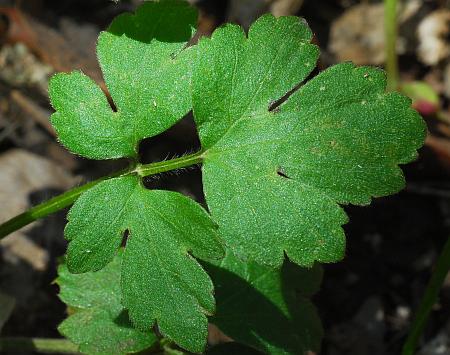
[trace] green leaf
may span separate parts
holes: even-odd
[[[59,297],[75,311],[57,328],[62,334],[78,345],[81,352],[92,354],[124,354],[137,352],[149,348],[157,342],[157,337],[149,330],[145,333],[135,329],[130,322],[126,311],[120,302],[120,271],[122,252],[116,258],[101,271],[87,273],[80,275],[71,274],[68,270],[66,264],[61,265],[58,270],[59,275],[57,280],[60,290]]]
[[[276,19],[270,15],[265,15],[251,26],[248,41],[243,30],[240,26],[228,24],[214,32],[211,39],[202,39],[199,43],[199,55],[194,79],[193,94],[194,111],[199,132],[204,148],[209,148],[219,141],[234,123],[246,117],[253,117],[267,113],[270,104],[277,100],[296,85],[302,82],[314,68],[319,54],[319,48],[309,43],[312,37],[311,29],[296,17],[283,17]]]
[[[166,191],[148,190],[141,186],[139,178],[135,176],[126,176],[104,181],[83,194],[76,202],[69,213],[65,234],[70,243],[68,250],[68,267],[71,272],[80,273],[102,269],[111,261],[122,243],[124,232],[129,232],[123,257],[121,283],[123,305],[129,310],[130,318],[139,329],[149,331],[157,321],[161,333],[189,351],[201,352],[205,346],[207,333],[207,320],[206,315],[213,314],[215,306],[212,283],[208,275],[191,255],[205,260],[223,257],[223,250],[216,232],[216,228],[205,211],[194,201],[178,193]]]
[[[349,63],[339,64],[324,71],[298,89],[296,88],[312,69],[317,58],[317,48],[310,44],[311,34],[306,24],[293,17],[276,18],[265,14],[250,29],[248,37],[236,26],[225,26],[215,31],[211,39],[202,39],[198,46],[198,61],[193,76],[193,108],[204,152],[203,175],[204,192],[211,214],[220,227],[221,233],[226,242],[239,256],[279,268],[286,254],[293,262],[308,267],[316,261],[333,262],[343,258],[345,247],[345,237],[341,226],[347,222],[347,217],[339,204],[369,204],[372,197],[384,196],[399,191],[404,185],[404,178],[398,164],[404,164],[416,158],[416,151],[424,142],[425,126],[419,115],[410,106],[410,100],[396,93],[385,94],[386,79],[382,70],[366,67],[356,67]]]
[[[98,55],[106,85],[117,112],[112,109],[101,89],[81,72],[57,75],[51,80],[49,92],[56,113],[51,117],[61,142],[75,153],[94,159],[136,157],[139,141],[163,132],[193,108],[203,150],[184,162],[203,162],[204,191],[212,219],[198,204],[177,193],[145,190],[138,175],[154,174],[164,163],[147,166],[137,164],[122,176],[98,184],[79,198],[71,210],[65,234],[69,242],[68,267],[71,272],[80,273],[100,270],[112,260],[122,244],[126,244],[121,269],[122,304],[129,312],[131,321],[141,330],[148,331],[156,324],[164,335],[189,351],[202,352],[206,342],[207,318],[215,309],[212,281],[195,259],[219,259],[223,252],[216,228],[238,258],[251,260],[242,272],[229,271],[244,279],[262,268],[283,266],[285,253],[294,263],[311,267],[315,261],[332,262],[344,257],[345,241],[342,225],[348,220],[340,204],[368,204],[372,198],[396,192],[405,185],[399,166],[415,158],[417,148],[423,144],[425,128],[421,118],[410,107],[410,101],[399,94],[385,94],[385,78],[381,71],[366,67],[357,68],[348,63],[334,66],[299,87],[313,70],[319,54],[318,48],[310,43],[312,35],[306,23],[294,17],[263,16],[251,27],[248,38],[239,26],[227,25],[217,30],[211,39],[202,39],[196,47],[185,48],[195,29],[196,13],[186,2],[179,0],[145,2],[135,13],[119,16],[99,38]],[[316,335],[309,339],[298,329],[300,336],[283,344],[255,324],[256,334],[244,333],[244,341],[259,349],[294,350],[294,339],[303,348],[317,348]],[[278,312],[277,320],[296,328],[302,319],[291,307],[292,296],[283,295],[285,303],[262,284],[254,281],[252,288],[268,298]],[[275,275],[271,282],[281,287],[279,271],[267,269]],[[314,312],[307,307],[302,312],[312,318]]]
[[[69,74],[57,74],[50,80],[49,91],[51,102],[56,111],[51,118],[52,123],[56,130],[60,141],[71,151],[86,157],[96,159],[106,159],[135,156],[139,141],[144,138],[154,136],[164,131],[184,116],[191,109],[190,86],[192,49],[183,50],[187,43],[194,33],[197,19],[196,10],[184,1],[176,0],[147,2],[140,6],[134,15],[126,14],[117,17],[106,32],[101,33],[98,42],[97,51],[105,82],[117,110],[113,111],[101,89],[90,79],[80,72],[73,72]]]
[[[70,211],[65,234],[70,243],[68,250],[68,267],[71,272],[79,273],[100,270],[110,262],[122,243],[124,232],[130,232],[123,259],[121,283],[123,304],[128,310],[132,321],[140,330],[149,331],[157,321],[161,333],[189,350],[199,352],[205,347],[207,332],[207,315],[215,311],[211,280],[192,256],[207,259],[222,257],[222,247],[217,238],[216,228],[205,211],[194,202],[176,193],[161,191],[148,191],[142,186],[137,176],[129,175],[101,183],[81,196]],[[113,111],[101,89],[90,79],[80,72],[57,75],[51,79],[49,91],[52,104],[56,110],[51,119],[61,142],[72,151],[89,158],[104,159],[136,156],[139,140],[161,133],[180,119],[191,109],[190,86],[193,49],[184,49],[194,32],[197,18],[196,10],[183,1],[175,0],[143,3],[134,14],[125,14],[116,18],[107,31],[100,34],[97,50],[106,85],[117,110]]]
[[[322,279],[322,270],[317,264],[311,269],[303,269],[293,264],[286,262],[281,269],[275,269],[253,263],[244,263],[229,252],[225,259],[216,265],[210,264],[206,267],[215,285],[217,305],[217,312],[211,319],[223,332],[234,340],[253,347],[268,354],[303,354],[310,350],[318,352],[323,333],[321,323],[314,306],[309,299],[318,289]]]

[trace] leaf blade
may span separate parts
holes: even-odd
[[[49,94],[52,105],[56,111],[51,117],[51,122],[57,133],[59,141],[67,148],[73,152],[92,159],[107,159],[133,155],[135,147],[129,140],[126,131],[126,127],[120,115],[113,112],[100,88],[89,78],[79,71],[68,73],[60,73],[53,76],[49,83]]]
[[[151,332],[143,333],[133,328],[126,312],[120,301],[121,297],[120,290],[120,269],[122,253],[118,254],[112,262],[99,272],[92,272],[76,275],[69,272],[66,263],[59,266],[57,282],[60,288],[59,298],[76,311],[61,323],[58,329],[62,334],[79,346],[80,351],[91,354],[123,354],[137,352],[148,348],[157,343],[157,337]]]
[[[191,65],[194,50],[185,47],[195,31],[197,15],[196,10],[185,1],[177,0],[147,1],[139,7],[135,14],[125,14],[117,17],[108,30],[100,34],[97,47],[98,56],[107,88],[118,111],[113,112],[101,90],[89,79],[77,72],[56,75],[49,83],[49,94],[51,102],[56,111],[52,117],[52,123],[58,133],[59,139],[68,149],[77,154],[93,159],[111,159],[123,157],[136,157],[139,142],[143,139],[156,135],[166,130],[188,113],[192,106],[190,96]]]
[[[315,185],[340,203],[349,203],[363,205],[370,203],[371,198],[385,196],[400,191],[404,186],[404,177],[398,165],[409,163],[417,157],[417,149],[423,145],[426,132],[425,124],[419,114],[411,108],[411,100],[397,93],[385,94],[386,80],[384,72],[378,69],[367,67],[356,67],[349,63],[336,65],[326,70],[306,84],[289,99],[285,107],[281,107],[281,114],[294,115],[303,119],[292,132],[291,144],[303,148],[301,157],[291,149],[281,153],[284,166],[287,174],[309,185]],[[320,120],[320,113],[315,113],[311,108],[319,94],[321,101],[326,102],[326,108],[323,112],[328,118]],[[319,167],[321,171],[313,172],[312,165]],[[310,107],[309,113],[304,111]],[[319,126],[316,121],[322,121]]]
[[[197,203],[175,192],[153,190],[148,190],[141,186],[139,179],[134,176],[125,176],[104,181],[85,193],[81,197],[73,206],[66,232],[71,237],[68,256],[68,264],[73,272],[85,272],[99,269],[113,257],[122,242],[122,235],[125,230],[129,231],[122,264],[121,288],[123,297],[123,303],[128,310],[133,324],[143,331],[150,330],[156,321],[162,333],[190,351],[201,352],[206,345],[207,325],[206,315],[214,312],[215,306],[212,281],[191,254],[203,259],[215,259],[223,256],[223,248],[217,235],[216,228],[206,212]],[[94,210],[96,200],[105,202],[107,198],[106,202]]]
[[[291,72],[285,86],[271,93],[270,88],[278,86],[281,66],[272,67],[279,55],[272,56],[272,61],[267,62],[262,54],[249,57],[250,48],[280,48],[280,34],[289,43],[299,38],[284,31],[268,16],[250,28],[248,39],[240,34],[239,51],[222,45],[229,38],[233,44],[239,31],[235,28],[220,28],[213,34],[212,39],[201,42],[197,53],[206,60],[195,68],[193,80],[193,107],[204,152],[203,177],[205,197],[213,218],[219,224],[224,240],[240,257],[280,268],[285,253],[293,261],[302,266],[311,266],[315,261],[326,262],[338,261],[344,256],[345,240],[342,225],[349,221],[339,204],[368,204],[372,197],[384,196],[399,191],[404,185],[403,174],[398,166],[414,159],[425,138],[425,126],[419,115],[410,108],[410,101],[398,94],[384,94],[386,82],[381,71],[365,67],[357,68],[349,63],[333,66],[291,93],[287,91],[300,83],[307,70],[298,77]],[[292,46],[292,56],[311,64],[315,56],[303,48],[308,48],[307,42],[300,40],[300,45]],[[245,72],[248,78],[233,81],[235,61],[245,68],[257,68]],[[239,91],[244,106],[231,105],[234,93]],[[268,99],[286,101],[274,110],[268,107]],[[258,83],[266,84],[268,95],[259,101],[260,87]],[[266,24],[270,30],[265,29],[261,23]],[[219,74],[210,76],[216,69]],[[287,59],[282,56],[281,65]],[[214,135],[207,132],[216,129]],[[223,88],[214,93],[214,88]]]
[[[322,269],[316,265],[313,269],[301,269],[292,264],[286,263],[282,269],[278,270],[252,263],[245,263],[229,252],[226,257],[219,263],[206,265],[212,277],[216,288],[217,312],[210,320],[235,341],[251,346],[267,354],[303,354],[309,350],[318,351],[323,332],[320,320],[314,307],[308,298],[317,290],[322,278]]]
[[[132,14],[119,15],[112,23],[108,30],[100,34],[97,49],[98,59],[104,75],[105,81],[118,110],[132,125],[132,141],[136,144],[141,139],[156,135],[166,130],[184,116],[191,108],[190,90],[191,60],[194,49],[184,49],[196,30],[197,10],[184,1],[178,0],[167,0],[163,1],[146,1]],[[119,54],[124,58],[117,60]]]
[[[306,24],[295,17],[281,17],[277,19],[271,15],[264,15],[253,24],[247,39],[241,27],[234,25],[227,25],[215,31],[210,39],[202,39],[198,45],[198,60],[193,75],[193,103],[195,117],[203,147],[207,149],[214,145],[236,121],[246,116],[256,116],[267,111],[272,103],[304,80],[313,69],[319,53],[318,48],[310,43],[312,33]],[[256,58],[260,64],[253,65]],[[205,92],[209,97],[205,101]]]

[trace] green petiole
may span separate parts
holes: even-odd
[[[81,194],[104,180],[120,176],[132,174],[136,174],[142,177],[150,176],[198,164],[202,162],[203,158],[203,152],[201,151],[196,153],[173,159],[164,161],[136,166],[130,169],[123,170],[87,183],[67,191],[22,213],[5,222],[0,225],[0,240],[15,231],[31,223],[72,205]]]

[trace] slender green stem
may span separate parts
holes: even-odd
[[[0,339],[0,353],[29,352],[49,353],[60,354],[79,354],[78,350],[78,346],[68,340],[64,339],[29,338],[21,337],[4,337]]]
[[[70,190],[47,201],[36,206],[21,214],[20,214],[0,225],[0,239],[40,218],[42,218],[58,211],[72,204],[79,196],[82,193],[102,180],[96,180]]]
[[[450,239],[449,237],[436,263],[436,265],[420,305],[413,323],[409,334],[403,348],[402,355],[413,355],[417,346],[420,337],[423,331],[428,319],[433,306],[436,302],[438,298],[440,290],[450,269]]]
[[[40,204],[17,216],[7,221],[0,225],[0,239],[38,219],[45,217],[69,206],[73,204],[80,195],[100,182],[110,178],[132,174],[137,174],[141,177],[149,176],[198,164],[202,162],[203,156],[202,151],[197,153],[170,160],[143,165],[139,165],[132,169],[123,170],[72,189],[45,202]]]
[[[169,160],[154,163],[143,165],[138,165],[135,170],[139,176],[144,177],[154,175],[165,172],[175,170],[193,165],[198,164],[202,162],[204,153],[201,151],[196,153]]]
[[[106,179],[119,176],[128,173],[129,170],[122,170],[111,175],[103,177],[72,189],[65,192],[24,212],[16,216],[0,225],[0,240],[11,233],[39,219],[47,216],[69,206],[85,191]]]
[[[387,82],[387,89],[392,92],[398,88],[399,78],[398,59],[396,49],[398,31],[397,18],[397,0],[384,0],[385,31],[386,60]]]

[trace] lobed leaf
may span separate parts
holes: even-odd
[[[425,126],[406,98],[396,93],[386,94],[384,73],[379,70],[345,63],[329,68],[301,86],[315,66],[319,53],[318,48],[310,43],[312,34],[306,23],[295,17],[264,16],[254,23],[247,36],[237,25],[226,25],[215,31],[211,39],[202,39],[197,46],[185,48],[195,29],[196,13],[186,2],[179,0],[146,1],[134,14],[120,15],[100,37],[97,50],[106,85],[115,110],[99,87],[81,72],[57,75],[51,80],[49,91],[52,104],[56,110],[51,119],[61,142],[73,152],[94,159],[136,157],[139,141],[162,132],[182,118],[192,107],[202,146],[204,192],[211,216],[192,200],[174,192],[145,190],[134,170],[123,176],[102,182],[83,194],[71,208],[65,233],[69,242],[67,267],[71,272],[78,273],[106,270],[122,245],[126,244],[120,263],[122,305],[113,303],[112,308],[81,306],[84,310],[69,318],[60,328],[79,343],[84,335],[79,323],[92,331],[100,324],[110,332],[123,332],[110,322],[112,315],[126,308],[134,325],[147,333],[156,324],[164,335],[189,351],[202,352],[206,342],[207,318],[215,309],[212,280],[194,258],[208,260],[218,288],[218,314],[212,319],[227,334],[257,349],[273,353],[296,353],[317,348],[321,330],[314,310],[307,298],[315,288],[306,291],[307,282],[300,284],[304,296],[297,298],[295,283],[316,271],[303,272],[284,262],[284,254],[297,265],[312,266],[316,262],[334,262],[344,257],[345,241],[342,225],[348,221],[341,204],[368,204],[372,198],[397,192],[405,184],[399,165],[411,161],[424,140]],[[218,231],[233,252],[220,264],[210,261],[223,257]],[[279,330],[267,329],[269,314],[280,326]],[[100,341],[100,349],[107,349],[113,343]]]
[[[65,263],[59,267],[57,283],[60,287],[59,298],[74,310],[67,319],[62,322],[58,329],[65,336],[78,345],[81,352],[91,354],[127,354],[141,351],[150,347],[157,343],[157,337],[150,331],[142,332],[133,328],[126,311],[120,302],[121,297],[120,288],[120,268],[123,253],[119,253],[115,259],[102,270],[98,272],[91,272],[80,275],[76,275],[69,272]]]
[[[138,177],[134,176],[125,176],[102,182],[83,194],[76,202],[69,213],[65,234],[70,243],[67,253],[68,257],[68,268],[71,272],[80,273],[99,270],[105,267],[113,258],[123,241],[124,232],[128,232],[122,264],[121,288],[123,305],[129,310],[130,318],[137,327],[143,331],[148,331],[157,323],[162,334],[190,351],[201,352],[206,343],[207,327],[206,315],[213,314],[215,307],[212,283],[208,275],[191,255],[205,260],[223,257],[223,250],[217,235],[216,228],[205,211],[194,201],[178,193],[166,191],[148,190],[142,187]]]
[[[288,262],[283,265],[282,269],[275,269],[250,262],[245,263],[229,252],[221,262],[207,265],[207,269],[213,279],[216,292],[217,312],[210,320],[216,325],[227,335],[236,341],[253,347],[267,354],[303,354],[309,351],[319,351],[323,332],[320,320],[314,306],[309,299],[318,289],[322,279],[322,269],[317,265],[310,269],[302,269]]]
[[[340,64],[326,70],[296,90],[296,86],[311,72],[317,57],[317,48],[309,43],[311,34],[306,24],[293,17],[275,18],[271,15],[264,15],[250,28],[248,37],[234,25],[217,29],[211,39],[201,40],[198,50],[199,58],[193,76],[193,106],[204,153],[203,181],[206,200],[213,218],[220,226],[221,234],[229,246],[241,257],[275,267],[281,267],[285,254],[298,265],[311,266],[315,261],[332,262],[342,259],[345,249],[345,237],[341,226],[347,222],[347,216],[338,204],[368,204],[372,197],[384,196],[399,191],[404,185],[403,175],[398,166],[414,159],[418,148],[424,143],[425,127],[419,115],[410,106],[410,100],[398,94],[385,94],[385,79],[382,71],[366,67],[358,68],[349,63]]]
[[[154,136],[164,131],[183,117],[191,109],[190,86],[192,49],[184,49],[195,31],[197,16],[196,10],[183,0],[167,0],[155,2],[146,2],[133,14],[123,14],[115,19],[108,30],[100,34],[97,47],[98,57],[106,85],[117,110],[114,112],[100,88],[90,79],[80,72],[54,75],[49,84],[49,94],[51,102],[56,111],[50,118],[61,142],[73,152],[92,159],[107,159],[136,156],[138,144],[143,138]]]
[[[121,285],[123,304],[129,310],[131,321],[142,330],[149,331],[157,322],[161,332],[188,350],[200,352],[204,347],[207,333],[207,314],[214,312],[214,299],[212,295],[212,281],[192,256],[208,259],[222,256],[222,247],[218,241],[215,226],[201,207],[191,200],[172,192],[145,190],[137,176],[130,175],[103,182],[81,196],[70,211],[65,234],[70,243],[68,250],[68,267],[71,272],[80,273],[101,270],[111,261],[124,240],[124,233],[129,232],[122,264]],[[161,133],[183,117],[191,108],[190,88],[191,64],[193,49],[185,49],[187,42],[193,35],[197,17],[196,10],[183,1],[177,0],[145,2],[134,14],[125,14],[116,18],[107,31],[100,35],[97,48],[99,60],[106,84],[117,111],[113,111],[101,89],[90,79],[80,72],[56,75],[50,82],[50,98],[56,111],[52,116],[52,122],[62,143],[74,152],[89,158],[104,159],[135,156],[141,139]]]

